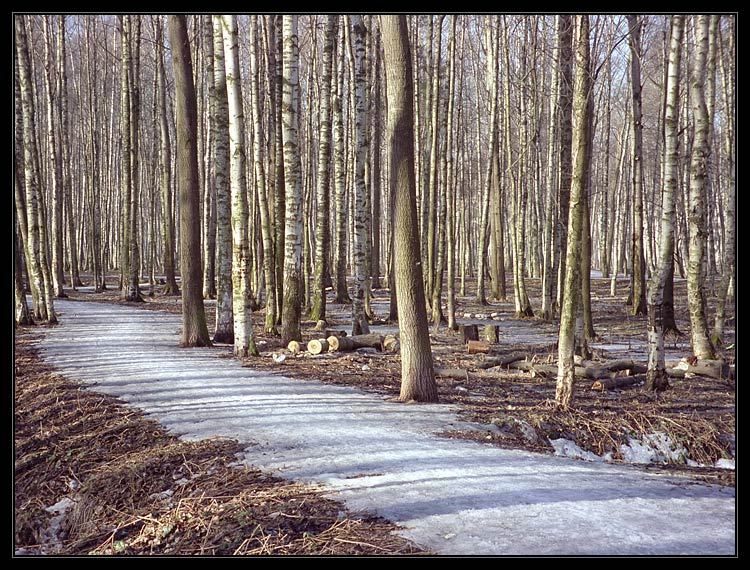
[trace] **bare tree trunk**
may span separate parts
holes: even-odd
[[[171,148],[168,118],[168,109],[164,66],[163,23],[160,15],[156,21],[156,71],[158,88],[156,93],[157,103],[160,118],[159,125],[160,148],[159,153],[161,197],[161,225],[163,245],[163,261],[166,284],[164,290],[164,295],[175,295],[180,294],[175,275],[175,231],[173,214],[174,210],[174,203],[171,185]]]
[[[373,44],[373,57],[374,63],[372,79],[373,104],[371,130],[371,156],[372,172],[370,189],[372,212],[371,216],[372,224],[371,279],[371,289],[381,289],[380,274],[381,242],[381,203],[382,199],[381,176],[381,95],[382,83],[380,77],[381,45],[379,28],[372,31],[374,35]]]
[[[30,271],[30,278],[34,280],[34,286],[39,293],[39,304],[34,306],[34,317],[52,324],[58,323],[55,315],[51,277],[46,260],[45,241],[40,213],[43,208],[41,197],[37,142],[35,131],[35,108],[33,96],[28,43],[23,16],[15,16],[16,46],[23,124],[23,148],[24,184],[28,239],[27,260]]]
[[[232,234],[232,299],[234,330],[234,355],[241,358],[259,355],[254,339],[252,327],[252,306],[250,292],[250,273],[249,260],[247,188],[245,163],[246,159],[244,125],[244,116],[241,87],[237,22],[236,16],[222,15],[221,22],[224,50],[229,118],[230,172]]]
[[[562,307],[558,347],[558,373],[555,399],[557,406],[563,409],[569,408],[573,399],[575,334],[577,307],[580,301],[579,291],[581,278],[581,239],[585,202],[584,194],[586,185],[586,166],[589,121],[587,116],[590,111],[588,100],[591,95],[591,79],[589,73],[589,21],[587,16],[575,16],[575,40],[576,50],[575,73],[573,87],[573,164],[570,194],[570,207],[567,245],[564,302]]]
[[[560,71],[561,75],[559,80],[560,94],[559,98],[560,128],[560,165],[559,198],[558,202],[559,216],[556,228],[559,237],[554,240],[559,247],[559,263],[557,295],[557,306],[562,310],[565,292],[564,282],[566,273],[566,258],[568,234],[568,223],[572,165],[571,160],[572,136],[573,42],[573,17],[568,15],[561,15],[558,30],[560,62]]]
[[[645,255],[643,240],[644,223],[643,212],[643,132],[641,90],[641,31],[642,21],[633,15],[628,15],[629,41],[631,56],[631,81],[633,112],[632,116],[633,134],[633,154],[632,158],[633,180],[633,216],[632,277],[633,281],[632,298],[632,315],[646,315]]]
[[[214,342],[234,344],[233,308],[232,247],[231,204],[229,138],[229,116],[227,92],[226,67],[222,31],[221,16],[213,16],[214,72],[214,92],[215,102],[212,107],[215,114],[214,123],[216,131],[212,138],[213,148],[216,197],[217,239],[216,263],[217,273],[217,294],[215,319]]]
[[[550,107],[548,131],[547,184],[544,233],[545,237],[544,260],[542,280],[542,318],[546,321],[550,322],[554,318],[553,289],[555,284],[554,263],[557,232],[553,231],[555,227],[555,211],[558,189],[558,177],[555,168],[556,164],[554,158],[557,154],[557,141],[559,129],[560,115],[559,61],[561,49],[561,16],[557,15],[555,19],[556,43],[551,59],[552,67],[552,82],[550,90]]]
[[[411,59],[405,15],[380,17],[387,82],[388,122],[387,126],[388,160],[390,171],[390,188],[395,194],[394,224],[395,260],[395,271],[399,318],[402,368],[401,401],[437,401],[438,397],[434,375],[424,295],[419,243],[414,166],[413,104]]]
[[[675,194],[677,186],[678,168],[678,117],[681,45],[685,16],[676,15],[672,17],[671,43],[669,55],[667,82],[665,87],[667,98],[665,117],[664,184],[662,199],[661,237],[659,246],[659,263],[650,283],[648,315],[648,333],[649,355],[646,389],[652,391],[661,391],[669,387],[665,369],[663,303],[663,294],[670,272],[670,265],[673,272]]]
[[[333,51],[335,39],[338,33],[338,16],[327,16],[323,49],[322,93],[320,116],[320,141],[318,155],[317,202],[316,245],[312,306],[310,318],[315,321],[326,320],[326,277],[328,273],[328,262],[330,246],[329,215],[329,180],[331,149],[331,123],[332,73]]]
[[[216,116],[215,107],[216,102],[215,87],[213,29],[211,16],[201,15],[200,20],[200,26],[202,38],[202,56],[205,78],[208,88],[208,99],[204,106],[207,110],[208,131],[204,145],[205,149],[201,158],[203,162],[201,170],[203,174],[202,186],[204,190],[203,230],[203,297],[207,299],[215,299],[217,292],[216,261],[217,253],[217,229],[215,167],[216,160],[214,156],[216,129],[215,120]]]
[[[254,158],[257,196],[260,213],[263,248],[263,270],[265,278],[266,298],[266,309],[265,332],[276,335],[276,302],[275,295],[276,291],[273,246],[273,238],[266,187],[266,180],[262,150],[262,131],[259,90],[260,80],[258,69],[258,57],[259,43],[257,37],[257,16],[251,16],[250,27],[250,39],[251,51],[250,56],[251,66],[252,108],[254,131]]]
[[[708,159],[710,154],[709,127],[709,119],[704,92],[708,43],[708,16],[697,16],[696,27],[695,49],[690,67],[690,94],[694,117],[693,136],[694,136],[690,167],[689,208],[689,258],[687,279],[688,289],[688,301],[691,325],[691,336],[693,352],[699,359],[714,359],[714,349],[709,339],[706,315],[706,306],[703,276],[706,244],[706,182],[708,171]]]
[[[284,16],[283,21],[283,133],[285,196],[285,217],[286,221],[285,240],[284,285],[282,312],[282,329],[281,333],[282,345],[287,345],[290,340],[301,341],[300,321],[301,317],[302,271],[302,205],[301,168],[298,144],[299,100],[299,59],[297,29],[297,16]]]
[[[735,120],[733,116],[725,126],[725,148],[727,164],[727,192],[725,204],[725,223],[726,229],[725,238],[723,271],[717,293],[717,301],[713,332],[711,340],[717,346],[723,344],[723,336],[726,302],[735,271],[736,247],[735,220],[736,196],[735,169]],[[735,83],[736,77],[734,64],[730,62],[728,71],[723,56],[720,60],[723,82],[723,92],[726,109],[736,109]],[[729,30],[728,45],[728,54],[734,54],[735,36],[734,21],[732,18]]]
[[[354,108],[355,134],[355,166],[354,177],[355,199],[355,213],[353,241],[354,247],[354,264],[355,292],[353,300],[352,317],[352,335],[369,334],[369,326],[365,315],[366,275],[367,270],[365,256],[366,224],[367,213],[366,204],[364,171],[365,163],[365,123],[366,119],[365,108],[365,83],[364,54],[365,32],[364,23],[361,16],[353,15],[350,19],[353,41],[355,75],[354,94],[355,104]]]
[[[192,64],[185,15],[169,16],[169,27],[175,87],[177,174],[180,204],[180,271],[182,278],[182,319],[183,327],[181,345],[186,347],[199,346],[211,346],[203,304],[200,241],[199,182],[197,143],[198,119]]]
[[[476,301],[482,305],[487,305],[484,276],[487,256],[487,232],[492,176],[492,160],[489,160],[487,173],[484,183],[479,234],[479,245],[477,253],[477,294]],[[487,69],[487,77],[489,81],[490,105],[490,114],[489,129],[490,135],[489,146],[490,152],[488,156],[492,157],[497,151],[497,117],[498,79],[498,63],[499,33],[495,32],[491,39],[492,43],[491,54],[487,57],[492,60]]]
[[[59,298],[67,297],[64,291],[63,253],[62,208],[63,204],[62,191],[62,170],[61,149],[58,132],[59,126],[59,91],[52,93],[55,85],[54,70],[54,58],[52,44],[52,29],[51,16],[45,14],[43,18],[45,55],[44,63],[45,67],[44,81],[47,112],[47,143],[50,161],[51,182],[50,195],[52,204],[51,215],[51,270],[54,294]]]

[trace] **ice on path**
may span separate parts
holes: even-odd
[[[350,388],[286,378],[244,368],[234,359],[217,358],[218,349],[179,349],[180,316],[104,304],[57,301],[61,325],[46,330],[41,355],[67,375],[91,383],[96,390],[118,396],[185,438],[230,437],[248,443],[244,459],[250,464],[298,481],[318,483],[353,509],[372,511],[405,527],[402,535],[427,549],[442,554],[598,555],[735,554],[735,489],[693,483],[685,479],[646,474],[627,467],[509,450],[435,436],[438,432],[462,427],[451,407],[440,405],[406,405],[386,402],[377,394],[366,394]]]

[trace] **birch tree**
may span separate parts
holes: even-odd
[[[166,282],[164,290],[164,295],[176,295],[180,293],[175,274],[175,247],[174,202],[171,185],[171,145],[168,118],[168,109],[166,83],[164,67],[163,22],[160,16],[156,18],[155,31],[156,52],[155,57],[155,68],[157,88],[156,94],[159,122],[159,172],[161,191],[161,228],[163,247],[162,261],[164,269]]]
[[[354,86],[355,158],[354,187],[355,212],[353,241],[354,251],[354,296],[352,306],[352,335],[369,333],[369,327],[365,313],[366,277],[368,269],[366,265],[367,214],[365,188],[365,159],[366,147],[365,134],[366,124],[365,101],[365,29],[362,17],[358,15],[349,16],[353,39],[355,81]]]
[[[727,192],[725,206],[725,223],[726,229],[724,251],[724,260],[722,277],[718,286],[716,308],[713,331],[711,340],[717,346],[723,344],[725,313],[726,303],[736,270],[735,264],[736,252],[735,215],[736,201],[735,164],[735,119],[731,116],[724,127],[725,133],[724,141],[727,166]],[[724,57],[720,57],[720,62],[723,84],[724,106],[726,110],[736,109],[736,99],[735,90],[736,80],[734,63],[727,65]],[[734,21],[732,18],[728,33],[728,50],[730,54],[735,54]]]
[[[225,60],[221,16],[212,16],[212,24],[214,51],[214,93],[215,101],[212,107],[216,132],[212,138],[213,149],[216,202],[217,232],[216,243],[216,268],[217,272],[215,322],[213,341],[230,344],[234,342],[233,313],[232,250],[231,204],[229,138],[229,115],[227,95],[226,64]]]
[[[260,213],[261,230],[263,245],[263,271],[265,279],[266,299],[265,333],[276,334],[276,295],[273,238],[267,193],[262,140],[263,135],[260,108],[260,81],[258,61],[259,43],[257,37],[257,16],[251,16],[250,27],[250,40],[251,50],[250,54],[251,74],[251,98],[254,134],[253,141],[256,192]]]
[[[248,214],[246,172],[245,167],[246,156],[245,149],[244,116],[241,87],[237,19],[236,15],[223,15],[221,19],[225,62],[229,119],[230,178],[231,206],[232,252],[232,299],[234,334],[234,354],[239,358],[259,355],[254,339],[252,327],[252,301],[250,293],[250,251],[248,239]]]
[[[332,128],[331,124],[332,72],[333,52],[334,42],[338,32],[338,18],[334,16],[327,16],[323,44],[322,95],[320,105],[320,138],[318,150],[317,194],[316,244],[314,278],[312,289],[312,307],[310,315],[311,320],[318,321],[325,321],[326,315],[326,277],[328,273],[328,262],[330,245],[329,214],[330,179],[331,133]]]
[[[709,339],[706,312],[705,292],[702,279],[706,245],[706,188],[709,157],[710,153],[709,128],[709,119],[705,94],[705,81],[708,46],[709,16],[697,16],[695,20],[695,48],[690,66],[689,86],[693,115],[693,145],[690,162],[689,207],[689,256],[687,276],[688,294],[688,302],[691,326],[691,338],[694,355],[700,359],[714,359],[714,349]]]
[[[661,234],[659,248],[659,263],[650,283],[648,305],[648,333],[649,355],[646,389],[661,391],[669,385],[665,371],[664,328],[662,313],[663,296],[674,252],[674,228],[675,194],[677,186],[678,168],[678,143],[679,97],[681,53],[681,45],[685,16],[675,15],[672,20],[667,82],[666,88],[667,98],[665,119],[664,186],[662,193],[662,205]]]
[[[589,25],[588,16],[575,16],[575,69],[573,87],[573,123],[572,170],[566,263],[564,302],[562,306],[558,346],[558,372],[555,398],[557,406],[563,409],[569,408],[572,401],[575,372],[574,359],[577,306],[580,302],[581,260],[582,231],[585,203],[587,146],[589,141],[588,133],[589,123],[588,119],[590,90],[589,62],[590,58],[589,43]]]
[[[285,237],[284,282],[281,341],[284,346],[292,340],[301,340],[300,322],[301,316],[302,268],[303,211],[301,167],[298,136],[299,84],[299,58],[297,29],[298,21],[297,16],[283,16],[283,103],[282,107],[285,199]]]
[[[386,134],[391,191],[395,194],[394,223],[394,261],[401,345],[402,379],[399,399],[435,402],[438,397],[434,375],[424,294],[416,202],[416,191],[414,165],[413,84],[411,58],[407,29],[406,16],[380,16],[386,78],[388,118]]]
[[[32,85],[29,49],[24,19],[21,15],[14,18],[16,37],[16,51],[20,90],[22,122],[23,128],[23,179],[26,221],[28,240],[26,249],[30,280],[34,280],[34,287],[38,293],[34,308],[34,318],[53,324],[58,323],[55,315],[51,277],[46,259],[45,237],[41,220],[43,206],[40,202],[41,194],[36,133],[36,116]]]
[[[181,346],[211,346],[207,327],[202,294],[202,276],[200,242],[199,183],[197,144],[197,133],[198,127],[196,98],[193,80],[193,69],[185,15],[168,16],[173,69],[175,80],[175,112],[178,191],[180,200],[180,271],[182,278],[182,322],[183,326]]]
[[[633,213],[632,254],[632,278],[633,286],[631,290],[633,315],[644,315],[646,311],[646,296],[645,273],[646,265],[643,238],[644,223],[643,210],[643,144],[641,62],[641,33],[642,21],[635,15],[627,16],[629,32],[632,108],[632,127],[633,131],[632,162]]]

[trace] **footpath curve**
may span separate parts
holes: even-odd
[[[61,326],[45,329],[40,355],[68,377],[86,382],[92,389],[121,398],[186,439],[229,437],[246,444],[243,461],[295,481],[317,484],[353,510],[371,511],[404,527],[403,536],[436,553],[452,555],[736,555],[736,489],[697,483],[681,477],[644,473],[626,466],[587,462],[489,446],[437,436],[440,431],[462,427],[451,406],[394,403],[354,389],[292,379],[253,370],[226,356],[229,348],[179,348],[180,316],[107,304],[56,300]]]

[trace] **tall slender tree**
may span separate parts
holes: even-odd
[[[664,329],[662,303],[664,291],[674,253],[674,217],[678,170],[678,151],[679,88],[682,38],[685,16],[675,14],[672,18],[668,71],[666,88],[667,98],[665,119],[664,186],[662,193],[662,207],[661,234],[659,252],[659,263],[651,281],[649,290],[648,327],[649,357],[646,390],[663,390],[669,385],[665,371]]]
[[[362,16],[353,14],[350,19],[353,40],[354,62],[354,95],[355,151],[354,194],[355,212],[353,240],[354,252],[354,277],[355,291],[352,307],[352,334],[369,334],[369,327],[365,313],[366,276],[369,269],[366,265],[367,216],[365,188],[365,161],[366,145],[365,132],[366,124],[365,101],[365,28]]]
[[[386,75],[388,119],[387,127],[388,161],[390,172],[390,189],[395,194],[394,223],[395,259],[394,268],[395,272],[401,342],[402,377],[400,400],[437,401],[438,396],[434,373],[426,311],[420,255],[414,165],[413,84],[411,58],[407,28],[406,15],[380,17]]]
[[[272,334],[276,334],[276,296],[275,271],[273,249],[273,237],[267,193],[266,182],[266,174],[264,165],[262,137],[263,137],[260,106],[260,81],[258,61],[259,43],[257,37],[257,16],[251,16],[250,27],[250,39],[251,51],[250,55],[251,71],[251,97],[254,135],[253,139],[254,161],[257,201],[260,214],[261,230],[263,246],[263,271],[265,279],[266,299],[266,308],[265,331]]]
[[[155,65],[157,81],[156,99],[159,112],[159,172],[161,191],[161,208],[162,260],[166,281],[164,291],[164,295],[176,295],[180,293],[176,280],[175,267],[175,242],[174,201],[172,191],[171,168],[171,145],[168,115],[168,107],[164,67],[163,22],[161,16],[157,16],[155,23]]]
[[[42,221],[43,208],[38,157],[38,148],[36,136],[36,117],[32,83],[30,56],[24,17],[15,15],[16,52],[19,78],[23,135],[23,175],[26,223],[28,236],[27,251],[27,265],[30,276],[38,293],[34,308],[34,317],[38,320],[44,320],[51,324],[58,323],[54,308],[52,281],[46,256],[44,225]]]
[[[234,320],[234,354],[239,358],[259,355],[253,336],[252,321],[252,301],[250,291],[250,250],[248,238],[248,216],[244,119],[240,72],[237,17],[233,15],[222,15],[222,33],[224,48],[229,120],[231,211],[232,241],[232,285],[233,296],[232,303]]]
[[[570,193],[570,205],[566,259],[564,303],[562,307],[558,346],[558,371],[555,401],[558,406],[564,410],[571,406],[575,374],[574,359],[577,306],[580,302],[581,258],[582,233],[585,202],[584,194],[586,187],[586,165],[589,121],[587,116],[590,110],[587,98],[591,97],[589,67],[590,56],[589,39],[589,23],[588,16],[575,16],[575,71],[573,87],[573,157],[573,166]]]
[[[695,46],[689,74],[690,97],[693,113],[693,143],[690,164],[689,203],[689,258],[687,275],[688,299],[691,327],[691,337],[693,352],[699,359],[714,359],[714,350],[709,337],[706,316],[706,305],[703,276],[706,245],[706,188],[709,156],[711,150],[709,136],[709,118],[705,93],[705,81],[707,61],[709,16],[695,16]]]
[[[173,15],[168,17],[173,69],[175,80],[176,144],[177,160],[177,182],[180,200],[180,271],[182,278],[182,346],[211,346],[207,327],[202,294],[202,279],[200,245],[199,180],[197,146],[197,108],[192,63],[185,15]]]
[[[643,206],[643,143],[641,61],[642,53],[641,30],[643,20],[634,15],[627,15],[629,34],[632,106],[632,128],[633,132],[632,159],[633,212],[632,253],[632,267],[631,276],[633,285],[631,290],[632,310],[633,315],[646,315],[646,282],[645,277],[646,265],[643,238],[644,225]]]
[[[212,109],[215,114],[214,121],[216,133],[212,136],[216,195],[217,237],[216,263],[217,273],[217,284],[215,326],[213,341],[230,344],[234,342],[233,312],[232,243],[230,169],[229,111],[228,107],[226,69],[221,17],[214,15],[212,18],[213,28],[214,58],[214,95],[216,99]]]
[[[329,203],[331,140],[331,122],[332,76],[332,64],[334,56],[333,48],[338,31],[338,18],[334,16],[327,16],[325,32],[323,43],[323,57],[322,84],[320,108],[320,140],[318,150],[317,194],[317,216],[315,232],[316,240],[314,279],[312,290],[312,307],[310,315],[311,319],[317,321],[326,320],[326,277],[329,273],[328,263],[330,244]]]
[[[284,268],[284,286],[282,312],[282,344],[286,345],[291,340],[301,340],[300,322],[301,318],[302,270],[302,236],[303,226],[302,220],[303,210],[301,168],[298,133],[299,115],[299,75],[298,16],[283,16],[283,106],[282,110],[283,132],[285,200],[285,216],[286,220]]]

